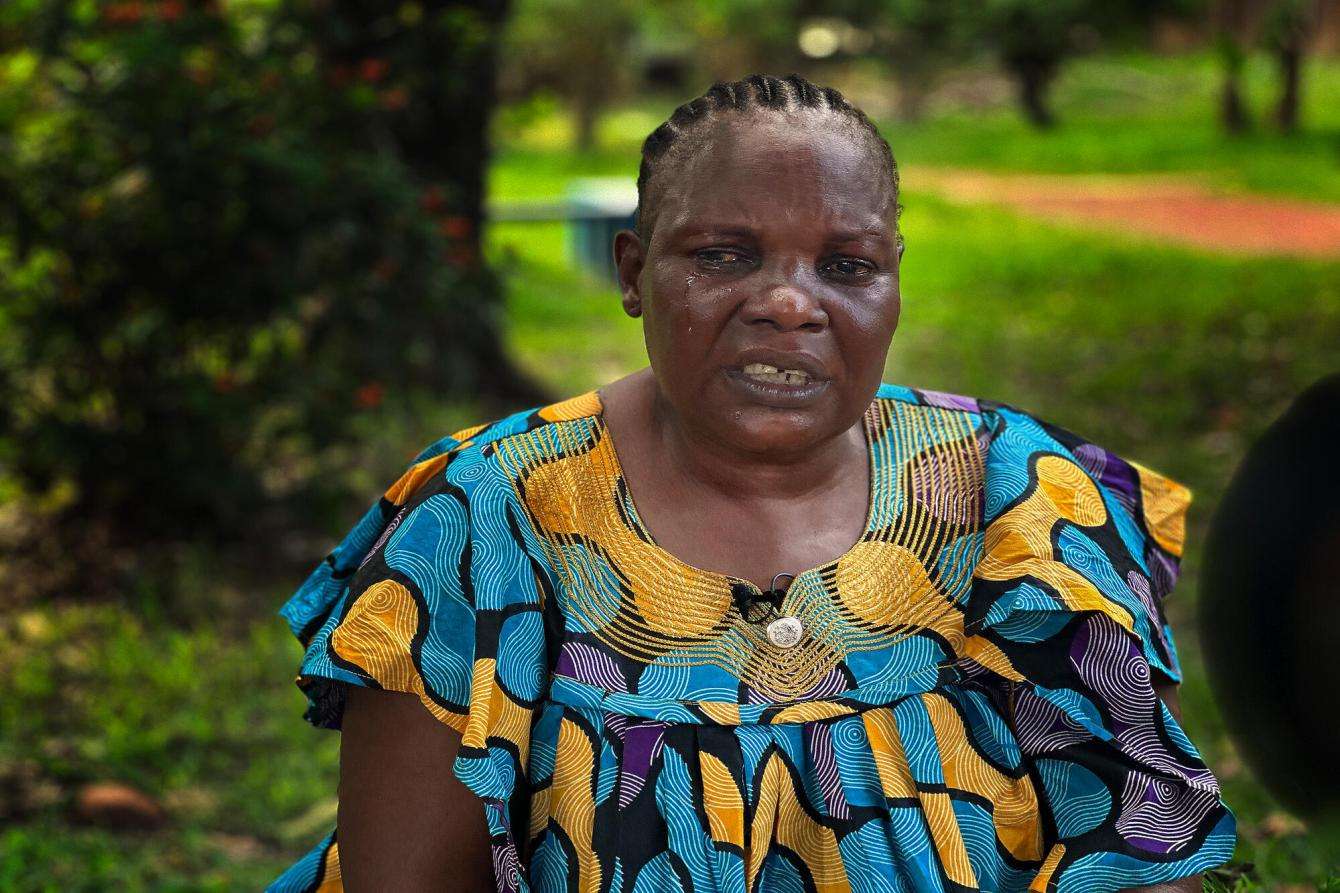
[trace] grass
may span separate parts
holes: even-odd
[[[955,206],[911,190],[904,197],[908,250],[903,273],[904,313],[889,359],[888,380],[1013,402],[1185,482],[1195,490],[1183,577],[1169,604],[1188,673],[1182,696],[1187,729],[1218,773],[1241,824],[1236,875],[1221,880],[1225,890],[1322,886],[1337,869],[1326,857],[1340,847],[1289,822],[1234,754],[1198,657],[1193,610],[1206,523],[1243,449],[1303,385],[1336,367],[1334,345],[1340,342],[1340,265],[1290,260],[1228,258],[1050,226],[996,209]],[[220,623],[173,625],[140,616],[132,606],[47,606],[0,620],[0,790],[23,815],[0,826],[0,890],[221,890],[260,887],[320,838],[333,820],[338,737],[302,723],[303,697],[290,682],[301,652],[273,612],[297,579],[251,594],[255,609]],[[894,146],[906,161],[1042,169],[1209,171],[1238,186],[1340,198],[1340,182],[1323,133],[1335,126],[1315,104],[1340,92],[1340,71],[1331,64],[1312,85],[1310,113],[1318,130],[1297,145],[1261,135],[1238,154],[1200,123],[1178,135],[1177,114],[1194,112],[1208,98],[1207,61],[1138,59],[1086,61],[1057,87],[1062,129],[1044,138],[1011,123],[1012,111],[939,112],[934,120],[900,129]],[[614,288],[575,271],[566,263],[564,233],[558,224],[501,224],[490,228],[486,253],[508,282],[509,347],[557,395],[576,393],[644,363],[639,325],[622,315]],[[558,195],[571,177],[636,172],[636,139],[657,121],[653,102],[607,120],[601,150],[585,155],[565,151],[553,112],[504,120],[514,139],[492,171],[490,195],[514,201]],[[126,835],[70,826],[63,818],[69,790],[97,779],[119,779],[151,792],[169,808],[170,826],[152,835]],[[1253,63],[1252,90],[1264,90],[1264,73]],[[462,421],[469,409],[455,405],[442,418]],[[415,436],[399,455],[432,438]]]
[[[1301,131],[1288,136],[1276,132],[1267,116],[1276,88],[1273,67],[1267,57],[1251,57],[1244,71],[1244,91],[1258,118],[1252,131],[1240,136],[1225,135],[1217,122],[1218,68],[1212,56],[1202,54],[1173,57],[1138,55],[1086,59],[1065,69],[1054,90],[1059,124],[1047,133],[1026,126],[1007,99],[978,107],[960,105],[913,124],[886,123],[884,129],[900,160],[910,166],[933,165],[1057,173],[1168,173],[1197,175],[1219,189],[1278,193],[1313,200],[1340,201],[1340,59],[1311,59],[1307,64]]]
[[[1241,84],[1255,119],[1250,132],[1237,136],[1225,134],[1217,121],[1220,81],[1218,63],[1209,52],[1170,56],[1134,53],[1080,58],[1063,69],[1051,95],[1059,123],[1045,132],[1029,126],[1018,113],[1011,86],[993,69],[969,69],[947,78],[923,119],[907,123],[879,113],[892,91],[885,81],[852,76],[835,79],[856,103],[869,107],[915,186],[915,168],[941,166],[1049,173],[1166,174],[1194,176],[1221,190],[1267,192],[1313,200],[1340,201],[1340,57],[1312,57],[1305,63],[1301,129],[1289,136],[1276,131],[1269,116],[1277,88],[1272,60],[1260,54],[1247,59]],[[495,198],[557,194],[568,173],[636,175],[636,154],[642,140],[684,97],[642,99],[606,116],[598,130],[598,150],[582,156],[568,151],[572,123],[554,104],[540,102],[498,118],[497,134],[505,144],[523,143],[540,157],[531,157],[534,168],[508,165],[513,156],[505,152],[492,186]]]
[[[27,820],[0,827],[0,890],[212,890],[259,889],[290,862],[290,855],[318,839],[335,817],[332,780],[338,764],[338,737],[316,734],[300,720],[303,697],[283,684],[293,674],[297,646],[280,621],[259,620],[237,628],[179,628],[140,622],[133,613],[117,606],[66,606],[33,610],[7,620],[0,631],[5,647],[0,655],[0,768],[12,781],[26,776],[42,782],[25,792],[32,811]],[[61,820],[65,792],[87,781],[114,779],[154,793],[165,804],[172,819],[164,832],[124,836],[93,828],[71,828]]]

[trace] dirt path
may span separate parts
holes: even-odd
[[[1000,174],[969,170],[940,168],[910,168],[902,171],[902,183],[909,191],[930,190],[958,202],[1000,204],[1031,215],[1088,227],[1123,230],[1217,251],[1253,254],[1284,254],[1323,258],[1340,258],[1340,204],[1323,204],[1285,198],[1222,193],[1190,178],[1116,176]]]

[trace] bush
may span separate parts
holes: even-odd
[[[489,38],[497,22],[462,5],[406,4],[392,17],[370,18],[363,3],[293,3],[269,7],[174,1],[91,4],[30,0],[0,9],[0,489],[7,503],[6,545],[28,563],[77,570],[65,586],[105,585],[109,566],[141,570],[156,544],[262,542],[279,526],[342,495],[344,475],[324,473],[328,444],[347,434],[351,415],[375,413],[415,392],[515,396],[527,389],[500,357],[497,332],[498,284],[477,259],[484,124],[491,99]]]

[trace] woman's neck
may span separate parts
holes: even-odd
[[[782,455],[749,451],[715,436],[714,432],[695,429],[664,396],[651,375],[642,402],[653,451],[665,465],[666,474],[676,478],[689,487],[732,500],[771,502],[799,501],[832,491],[839,481],[849,480],[854,467],[865,467],[867,452],[863,418],[846,431],[799,453]]]

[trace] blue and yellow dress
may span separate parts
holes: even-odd
[[[307,721],[338,730],[348,684],[414,693],[433,716],[463,735],[454,771],[483,800],[499,891],[651,893],[655,891],[1111,891],[1192,875],[1230,859],[1236,826],[1215,779],[1152,686],[1181,676],[1162,602],[1177,577],[1190,492],[1183,485],[1007,404],[885,383],[863,418],[872,469],[869,517],[861,539],[840,558],[798,574],[769,616],[796,618],[800,636],[778,639],[740,609],[761,592],[749,581],[691,567],[658,545],[643,523],[626,484],[595,392],[459,432],[428,447],[281,610],[307,651],[296,680],[309,699]],[[337,828],[272,885],[274,891],[341,890]]]

